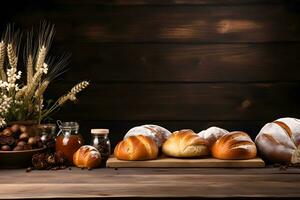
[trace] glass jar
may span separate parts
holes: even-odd
[[[101,155],[102,160],[103,160],[105,164],[105,162],[109,157],[111,152],[111,148],[110,141],[108,137],[109,131],[109,129],[91,129],[92,138],[91,142],[91,146],[93,146],[96,148],[97,148]]]
[[[73,165],[73,155],[84,143],[84,142],[81,136],[78,131],[79,131],[79,124],[76,122],[62,122],[58,121],[58,123],[60,130],[56,139],[56,143],[55,147],[57,152],[61,153],[67,160],[69,165]]]
[[[56,125],[54,124],[39,124],[41,125],[37,125],[37,128],[38,134],[41,138],[42,143],[51,151],[54,152],[55,150],[55,135]]]

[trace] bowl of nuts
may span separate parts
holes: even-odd
[[[40,136],[35,133],[34,128],[36,126],[30,125],[26,125],[14,124],[9,127],[7,127],[0,132],[0,168],[21,168],[30,166],[32,157],[34,154],[43,152],[46,150],[46,146],[43,143]]]

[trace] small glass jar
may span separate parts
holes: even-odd
[[[55,135],[56,125],[54,124],[39,124],[41,125],[37,125],[37,128],[38,134],[41,138],[42,143],[51,151],[54,152],[55,150]]]
[[[100,152],[102,160],[105,162],[109,157],[111,152],[111,146],[110,141],[108,137],[109,131],[109,129],[91,129],[92,138],[91,141],[91,145],[98,149],[99,153]]]
[[[81,136],[78,131],[79,131],[79,124],[76,122],[58,122],[58,123],[60,130],[56,139],[56,143],[55,147],[57,152],[61,153],[67,160],[68,164],[72,165],[73,163],[73,155],[84,143],[84,142]]]

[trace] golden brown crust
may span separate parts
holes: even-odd
[[[154,140],[153,140],[149,137],[142,135],[139,135],[135,136],[131,136],[123,140],[118,143],[114,150],[114,155],[117,159],[124,160],[147,160],[156,159],[158,155],[158,147]]]
[[[256,157],[257,152],[255,144],[251,139],[247,133],[239,131],[234,131],[236,132],[231,132],[224,135],[216,141],[213,145],[211,150],[212,152],[212,156],[216,158],[223,159],[250,159]]]
[[[94,147],[92,146],[86,145],[81,147],[74,153],[73,158],[73,162],[75,166],[82,168],[95,168],[100,166],[101,162],[101,155],[98,150]]]
[[[197,157],[204,156],[208,155],[209,151],[208,150],[208,142],[202,138],[200,137],[191,130],[181,130],[173,133],[171,137],[169,137],[165,143],[164,142],[162,150],[165,155],[175,157]]]

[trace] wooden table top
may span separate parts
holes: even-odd
[[[292,168],[285,170],[281,170],[278,168],[244,169],[204,168],[154,168],[142,168],[136,169],[132,168],[83,170],[75,168],[55,171],[33,171],[26,173],[25,170],[0,170],[0,199],[20,199],[24,198],[28,199],[57,198],[89,198],[93,199],[102,198],[136,198],[141,197],[149,199],[154,198],[178,198],[182,197],[203,198],[220,198],[229,197],[242,198],[246,197],[251,198],[279,198],[300,197],[300,169]]]

